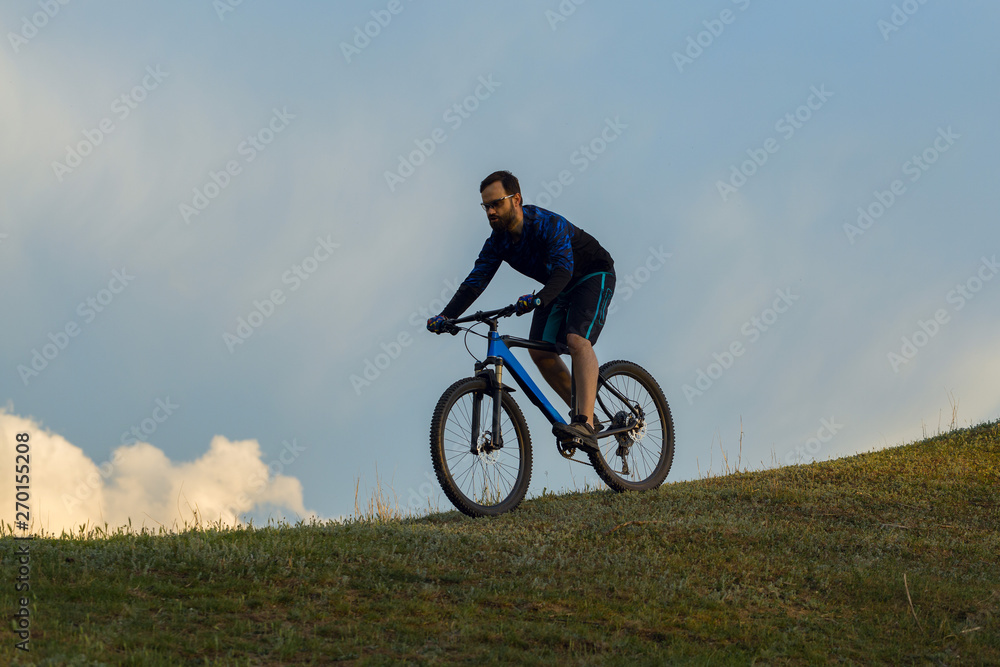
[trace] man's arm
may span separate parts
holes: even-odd
[[[552,268],[548,280],[544,286],[536,295],[540,299],[543,307],[547,305],[559,294],[564,290],[572,278],[574,267],[574,261],[572,245],[572,231],[568,221],[560,216],[554,216],[546,227],[545,239],[548,262]]]
[[[502,261],[493,244],[492,235],[485,243],[472,271],[463,283],[459,287],[455,294],[441,313],[446,319],[453,319],[461,316],[482,293],[495,275]]]

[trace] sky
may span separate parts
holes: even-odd
[[[614,257],[619,288],[596,352],[601,361],[625,358],[645,366],[664,388],[676,425],[676,452],[667,482],[849,456],[1000,418],[1000,275],[998,81],[1000,4],[919,0],[620,2],[577,0],[491,3],[415,0],[351,2],[9,0],[0,7],[0,455],[4,460],[0,497],[13,498],[16,434],[29,434],[32,529],[57,533],[85,524],[177,527],[196,520],[232,522],[350,517],[379,493],[411,513],[451,509],[432,474],[428,435],[432,408],[449,384],[474,372],[461,338],[428,334],[423,327],[466,277],[490,229],[478,202],[481,178],[500,168],[518,175],[526,202],[552,209],[597,238]],[[522,398],[536,453],[530,493],[602,487],[592,469],[560,458],[545,419]],[[540,285],[504,266],[473,308],[500,308]],[[525,337],[530,320],[513,318],[502,330]],[[470,350],[482,358],[485,346],[470,337]]]

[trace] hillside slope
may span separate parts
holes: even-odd
[[[453,511],[416,520],[192,532],[162,536],[121,534],[104,539],[33,540],[31,544],[31,654],[13,650],[14,634],[7,633],[0,655],[23,664],[103,663],[168,664],[327,664],[334,660],[370,663],[471,661],[534,664],[714,664],[1000,664],[1000,423],[992,423],[908,445],[833,461],[666,485],[651,494],[618,495],[603,491],[537,498],[498,520],[470,520]],[[0,545],[5,583],[0,589],[0,605],[14,614],[14,541],[6,536]]]

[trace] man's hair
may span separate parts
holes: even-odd
[[[490,184],[500,181],[507,195],[520,194],[521,192],[518,180],[511,172],[504,170],[494,172],[488,176],[481,182],[480,189],[481,194]]]

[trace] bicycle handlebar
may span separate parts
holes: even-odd
[[[479,322],[486,322],[492,320],[511,316],[516,312],[515,305],[511,304],[503,308],[489,311],[478,311],[472,315],[447,321],[450,325],[455,325],[474,321]]]

